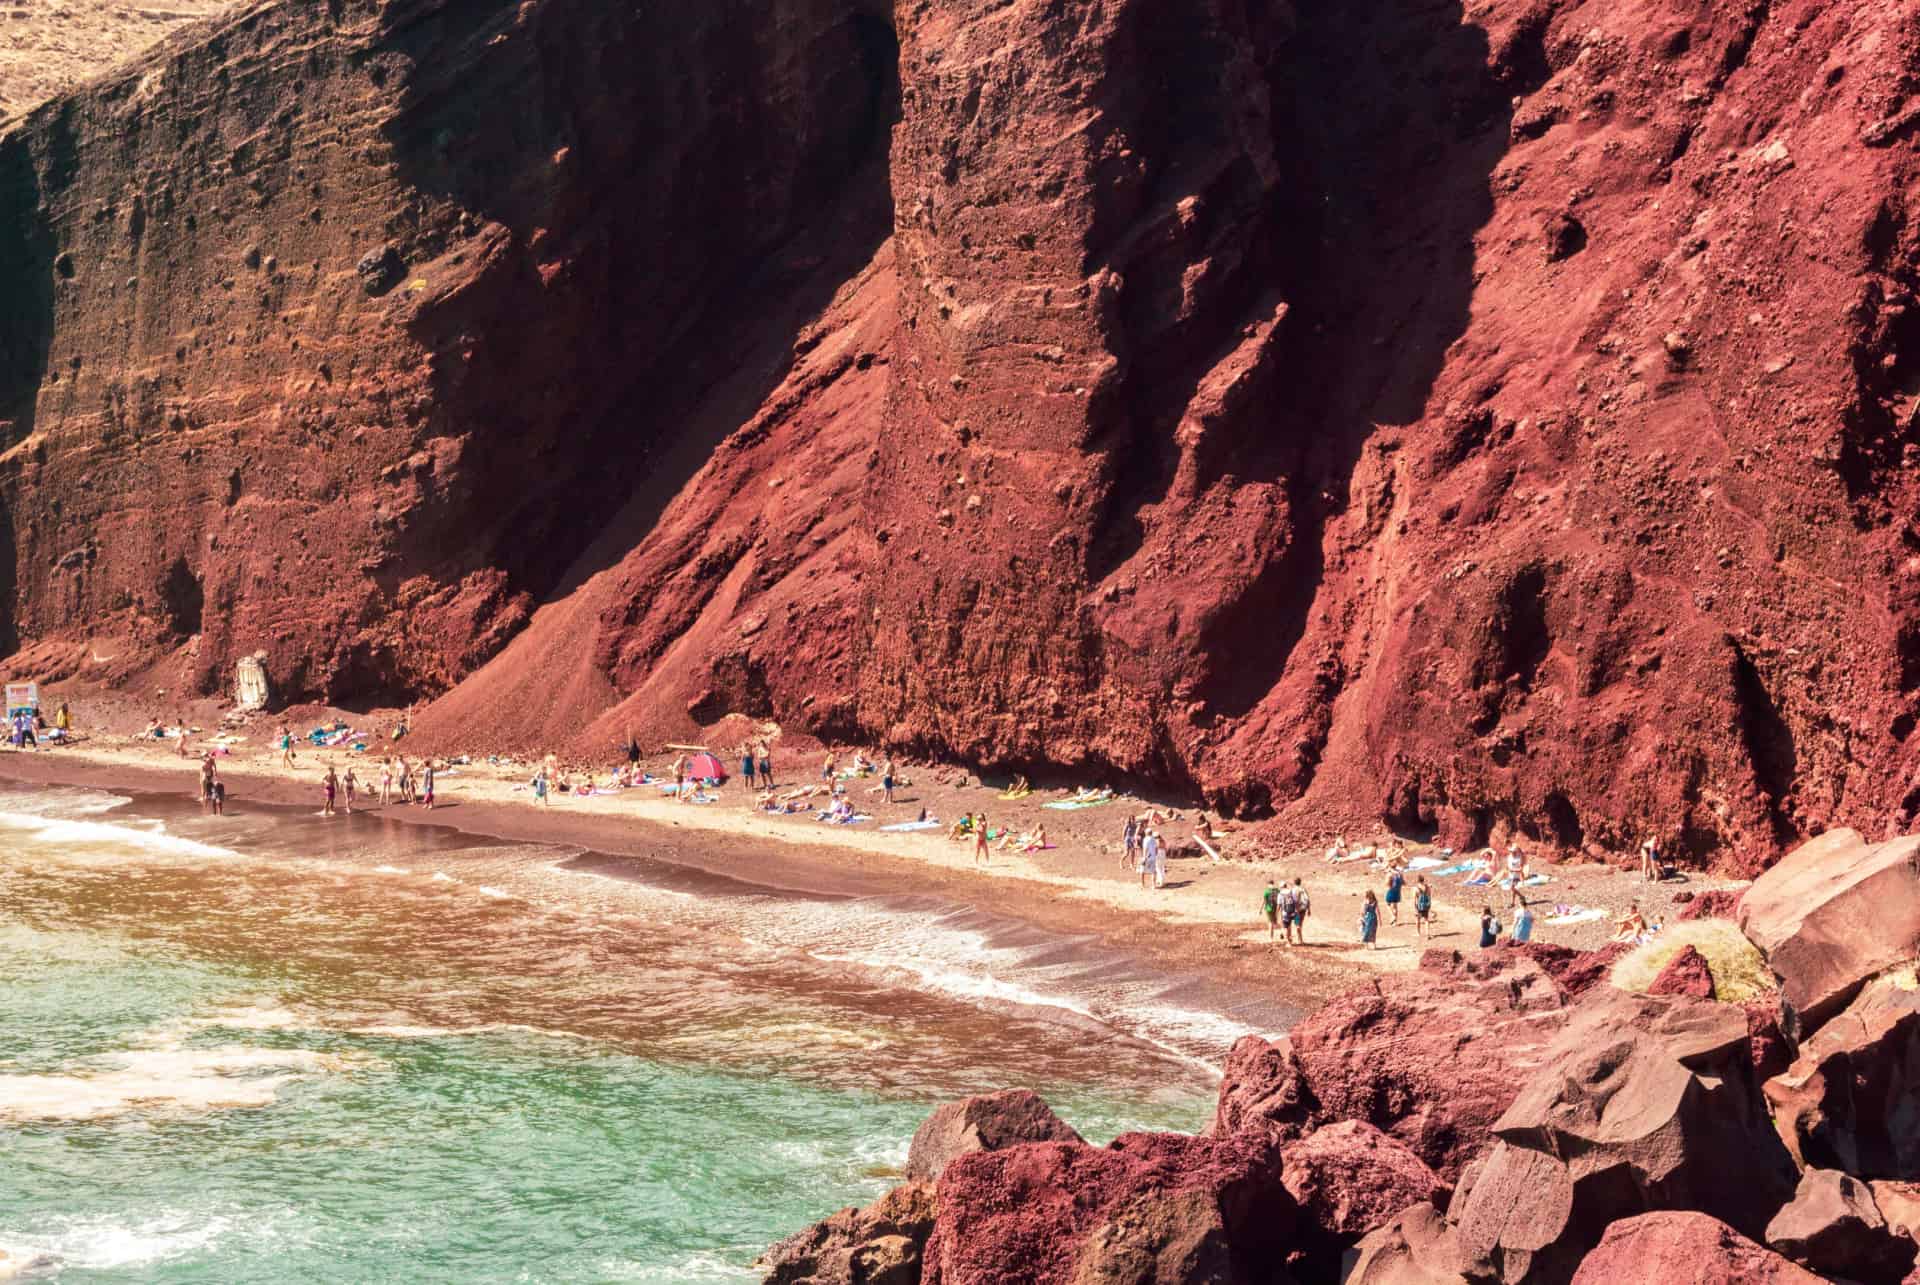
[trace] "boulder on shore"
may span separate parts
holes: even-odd
[[[1572,1279],[1573,1285],[1619,1285],[1623,1282],[1685,1282],[1689,1285],[1823,1285],[1819,1277],[1752,1241],[1707,1214],[1685,1211],[1657,1211],[1612,1223],[1597,1246],[1585,1256]]]
[[[914,1134],[909,1147],[906,1175],[912,1181],[934,1181],[954,1158],[974,1151],[993,1150],[1028,1142],[1082,1142],[1080,1135],[1062,1120],[1038,1094],[1026,1089],[1012,1089],[971,1097],[938,1107]]]
[[[1398,1140],[1363,1122],[1347,1121],[1322,1127],[1303,1139],[1288,1144],[1282,1148],[1283,1183],[1314,1228],[1338,1238],[1356,1238],[1389,1221],[1396,1214],[1414,1203],[1429,1202],[1443,1207],[1452,1191],[1425,1162]]]
[[[1281,1285],[1290,1280],[1284,1269],[1299,1212],[1281,1180],[1280,1152],[1267,1138],[1245,1134],[1222,1138],[1169,1134],[1128,1134],[1103,1149],[1080,1143],[1037,1143],[960,1155],[943,1172],[937,1190],[940,1214],[925,1250],[923,1285],[954,1285],[1013,1280],[1042,1285]]]
[[[1290,1040],[1284,1037],[1271,1041],[1249,1034],[1235,1041],[1226,1059],[1213,1122],[1208,1131],[1211,1136],[1228,1136],[1243,1132],[1262,1132],[1276,1140],[1287,1141],[1299,1138],[1311,1130],[1317,1106]]]
[[[1843,1012],[1826,1023],[1802,1047],[1789,1069],[1767,1081],[1764,1089],[1788,1148],[1801,1165],[1838,1169],[1862,1178],[1920,1181],[1920,982],[1911,968],[1872,981]]]
[[[1738,912],[1739,927],[1763,952],[1781,984],[1786,1031],[1795,1040],[1805,1039],[1845,1006],[1870,978],[1920,956],[1920,835],[1869,844],[1854,830],[1830,831],[1796,849],[1759,877],[1742,897]]]
[[[1556,978],[1548,965],[1567,968],[1570,961],[1517,946],[1464,955],[1429,950],[1416,971],[1384,976],[1332,1001],[1293,1026],[1285,1057],[1257,1060],[1244,1040],[1224,1082],[1214,1130],[1224,1132],[1249,1117],[1294,1119],[1296,1093],[1311,1106],[1312,1123],[1361,1120],[1401,1141],[1444,1180],[1455,1181],[1465,1164],[1489,1145],[1488,1128],[1506,1110],[1524,1079],[1563,1027],[1577,993]],[[1234,1078],[1234,1070],[1258,1066],[1275,1073],[1253,1090]],[[1249,1112],[1249,1097],[1280,1106]],[[1296,1067],[1302,1090],[1290,1087]]]
[[[1589,1000],[1576,1014],[1492,1130],[1499,1142],[1462,1182],[1448,1220],[1455,1241],[1445,1260],[1487,1264],[1491,1279],[1509,1282],[1566,1280],[1616,1220],[1660,1209],[1691,1209],[1711,1215],[1754,1237],[1794,1192],[1792,1163],[1767,1119],[1752,1071],[1745,1015],[1739,1008],[1678,997],[1641,997],[1622,993]]]
[[[1842,1277],[1869,1285],[1896,1285],[1914,1264],[1914,1243],[1896,1235],[1886,1223],[1868,1186],[1847,1174],[1828,1169],[1808,1169],[1802,1176],[1793,1200],[1772,1219],[1765,1234],[1768,1244],[1782,1255],[1827,1277]]]
[[[893,1189],[868,1207],[844,1209],[769,1248],[754,1265],[764,1274],[765,1285],[919,1285],[923,1247],[933,1228],[935,1215],[934,1189],[930,1184],[907,1183]]]

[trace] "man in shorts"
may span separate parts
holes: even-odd
[[[1262,895],[1262,907],[1264,916],[1268,924],[1269,943],[1273,940],[1279,913],[1280,891],[1271,874]]]

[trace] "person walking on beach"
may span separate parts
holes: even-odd
[[[403,804],[411,804],[415,801],[414,784],[411,766],[405,755],[399,755],[397,762],[397,786]]]
[[[1365,893],[1359,917],[1359,926],[1360,940],[1371,949],[1377,949],[1376,935],[1379,922],[1379,907],[1374,892],[1369,888]]]
[[[1390,867],[1387,877],[1384,900],[1388,910],[1392,926],[1399,926],[1399,912],[1404,882],[1404,875],[1398,867]]]
[[[422,772],[422,779],[421,802],[427,810],[433,810],[435,803],[435,768],[433,759],[429,756],[424,762]]]
[[[771,764],[770,749],[767,743],[761,742],[758,751],[758,766],[759,774],[763,788],[771,789],[776,788],[771,773]]]
[[[1149,874],[1155,889],[1164,888],[1164,843],[1157,829],[1148,826],[1142,844],[1142,887],[1146,887]]]
[[[549,785],[546,767],[543,763],[537,770],[532,782],[534,794],[538,802],[544,807],[550,807],[548,792]]]
[[[1262,910],[1268,926],[1268,939],[1272,942],[1279,914],[1280,898],[1280,891],[1273,877],[1269,875],[1262,897]]]
[[[1430,935],[1432,916],[1432,897],[1431,890],[1424,875],[1418,875],[1416,881],[1413,903],[1417,938],[1424,940]]]
[[[292,747],[292,736],[289,727],[283,722],[279,729],[280,748],[282,752],[281,766],[292,768],[295,764],[295,757]]]
[[[383,809],[390,805],[392,793],[394,772],[392,756],[383,756],[381,767],[380,782],[380,804]]]
[[[1305,946],[1304,930],[1306,921],[1311,912],[1311,903],[1310,896],[1304,888],[1302,878],[1296,877],[1293,886],[1296,903],[1295,919],[1299,945]]]
[[[216,763],[212,768],[212,780],[210,786],[211,812],[217,816],[223,816],[226,791],[224,783],[219,777]]]
[[[1135,869],[1138,849],[1140,841],[1140,825],[1137,815],[1128,815],[1123,832],[1123,868],[1130,872]]]
[[[333,767],[329,763],[323,782],[323,804],[322,815],[330,817],[335,816],[335,806],[339,785],[338,778]]]
[[[213,787],[216,773],[214,753],[210,750],[202,755],[200,775],[201,799],[204,813],[210,811],[213,799]]]
[[[755,789],[755,760],[753,747],[750,743],[743,746],[740,753],[741,759],[741,775],[748,790]]]
[[[358,783],[353,769],[350,765],[343,778],[345,811],[346,815],[351,815],[358,790]]]
[[[688,760],[686,754],[681,754],[673,762],[672,769],[674,777],[674,794],[677,802],[684,802],[685,798],[684,788],[688,766]]]
[[[973,825],[973,848],[974,862],[976,866],[985,866],[988,862],[988,826],[984,813],[975,813]]]
[[[1502,927],[1489,906],[1483,906],[1480,922],[1480,934],[1479,945],[1482,949],[1494,947]]]
[[[882,766],[882,789],[884,802],[890,805],[894,803],[895,769],[894,761],[889,757]]]
[[[1534,920],[1533,914],[1525,897],[1516,893],[1518,905],[1511,941],[1523,944],[1530,941]]]
[[[1285,944],[1290,948],[1295,944],[1295,930],[1299,917],[1298,891],[1294,885],[1282,885],[1279,898],[1281,922]]]

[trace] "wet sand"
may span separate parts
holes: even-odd
[[[1120,866],[1119,833],[1128,814],[1151,806],[1134,798],[1075,812],[1042,807],[1066,793],[1048,790],[1017,801],[1001,800],[995,790],[915,768],[889,808],[866,779],[848,782],[849,794],[876,819],[855,828],[755,811],[750,791],[729,784],[711,805],[673,802],[651,786],[588,796],[557,794],[542,808],[525,787],[528,765],[474,763],[438,776],[440,806],[378,808],[383,817],[502,839],[574,846],[602,854],[651,858],[800,892],[861,895],[928,894],[1068,937],[1096,937],[1177,979],[1193,978],[1194,1002],[1226,1013],[1247,1009],[1251,1026],[1269,1027],[1276,1006],[1304,1011],[1379,971],[1412,968],[1424,948],[1472,949],[1486,891],[1435,880],[1435,927],[1424,944],[1413,933],[1410,897],[1398,928],[1382,919],[1379,950],[1358,946],[1354,924],[1364,890],[1382,888],[1384,875],[1361,864],[1329,867],[1316,852],[1256,861],[1236,860],[1233,834],[1220,845],[1230,859],[1217,864],[1196,851],[1169,860],[1165,889],[1146,889]],[[153,740],[101,736],[54,752],[0,752],[0,775],[23,780],[195,795],[198,763]],[[299,750],[295,768],[283,767],[259,723],[219,764],[233,813],[254,803],[316,807],[325,767],[378,778],[378,758],[341,751]],[[1534,939],[1578,946],[1603,944],[1613,915],[1633,898],[1657,916],[1672,916],[1675,892],[1725,885],[1711,879],[1653,889],[1607,865],[1552,866],[1553,883],[1539,890],[1539,920],[1554,901],[1602,907],[1608,917],[1564,928],[1538,923]],[[985,868],[975,866],[970,844],[948,841],[942,829],[894,834],[877,827],[915,818],[923,808],[945,819],[975,810],[1021,834],[1044,824],[1053,849],[1034,853],[995,850]],[[1268,877],[1302,877],[1315,902],[1305,949],[1270,943],[1258,908]],[[1189,839],[1193,813],[1161,827],[1177,846]],[[797,764],[784,764],[781,779],[794,780]]]

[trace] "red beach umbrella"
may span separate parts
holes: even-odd
[[[709,752],[700,752],[691,756],[688,761],[687,773],[689,777],[697,779],[723,781],[727,779],[728,774],[724,766],[716,756]]]

